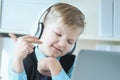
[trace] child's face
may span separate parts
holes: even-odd
[[[59,57],[64,55],[68,53],[66,52],[69,52],[71,49],[74,43],[75,43],[79,36],[81,29],[80,31],[80,27],[74,26],[75,27],[71,26],[67,26],[63,23],[61,18],[57,18],[56,20],[52,20],[47,22],[44,26],[45,26],[44,31],[42,35],[41,40],[41,41],[44,43],[39,45],[39,49],[47,56],[52,57]]]

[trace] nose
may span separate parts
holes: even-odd
[[[67,42],[66,40],[62,38],[62,39],[59,40],[59,46],[63,47],[64,48],[66,46]]]

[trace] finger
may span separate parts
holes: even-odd
[[[34,44],[26,42],[26,45],[32,48],[34,48]]]
[[[30,46],[32,45],[25,43],[27,44],[23,47],[25,48],[24,52],[28,54],[33,52],[33,46]]]
[[[33,36],[24,36],[24,38],[23,36],[24,40],[30,43],[33,43],[42,44],[42,40],[41,42],[37,37]]]
[[[17,36],[15,34],[11,33],[7,34],[14,40],[15,43],[17,40]]]
[[[25,51],[29,54],[31,54],[33,52],[33,48],[29,47],[29,49]]]

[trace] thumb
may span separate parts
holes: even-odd
[[[11,33],[7,34],[14,40],[15,43],[17,40],[17,36],[15,34]]]

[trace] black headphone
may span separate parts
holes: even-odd
[[[51,6],[43,12],[43,13],[39,19],[38,22],[37,26],[38,26],[37,30],[35,34],[35,36],[39,38],[40,39],[42,35],[44,28],[44,23],[42,21],[43,17],[44,19],[50,11],[51,9],[54,5]],[[76,47],[76,41],[72,48],[68,53],[68,54],[72,54],[74,51]]]

